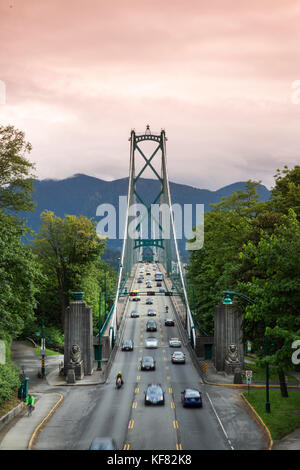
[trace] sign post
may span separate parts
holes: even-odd
[[[246,370],[245,372],[246,376],[246,380],[248,387],[248,394],[249,394],[251,382],[252,382],[252,371],[250,370]]]

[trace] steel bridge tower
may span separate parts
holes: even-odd
[[[144,247],[152,247],[154,254],[154,259],[163,265],[168,277],[172,277],[172,266],[176,265],[177,273],[177,286],[179,286],[180,295],[185,306],[186,316],[186,328],[189,339],[194,348],[196,339],[194,321],[190,310],[177,243],[168,176],[166,154],[166,139],[165,131],[161,130],[160,134],[152,134],[148,125],[144,134],[137,135],[133,129],[130,136],[130,158],[128,194],[123,246],[122,250],[118,281],[117,291],[113,311],[112,331],[116,332],[117,328],[116,319],[116,310],[122,283],[126,278],[132,274],[132,269],[137,262],[142,260],[142,252]],[[142,196],[138,191],[137,184],[147,168],[151,169],[159,183],[159,190],[153,201],[147,204]],[[143,148],[144,142],[154,141],[155,148],[150,155]],[[140,213],[140,217],[136,217],[138,206],[143,209]],[[154,161],[160,165],[160,173],[154,166]],[[137,173],[138,164],[142,158],[142,167]],[[158,212],[152,213],[153,205],[159,208]],[[151,233],[150,237],[146,238],[143,230]],[[142,225],[146,218],[146,224]]]

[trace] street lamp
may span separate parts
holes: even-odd
[[[232,291],[225,291],[223,292],[224,298],[223,304],[228,305],[232,304],[232,296],[236,295],[251,304],[255,303],[256,302],[243,294]],[[267,413],[271,412],[270,406],[269,393],[269,365],[270,364],[266,363],[266,399],[265,408]],[[268,354],[269,350],[269,340],[268,335],[265,335],[265,358]],[[267,326],[267,324],[265,320],[265,329]]]

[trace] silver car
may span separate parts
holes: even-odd
[[[153,349],[157,348],[158,346],[158,342],[156,338],[154,337],[149,337],[147,338],[146,339],[146,348]]]
[[[172,363],[185,363],[185,354],[180,351],[175,351],[172,355],[172,359],[171,357]]]
[[[172,347],[181,347],[181,341],[177,338],[170,338],[169,342],[169,346]]]

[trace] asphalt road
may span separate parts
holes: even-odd
[[[63,406],[59,407],[41,434],[35,447],[38,450],[54,449],[59,450],[87,449],[94,438],[100,436],[110,436],[114,438],[118,449],[143,450],[217,450],[244,449],[260,449],[262,445],[260,432],[244,410],[240,417],[238,399],[232,390],[214,389],[203,384],[201,379],[194,367],[184,345],[180,348],[186,355],[186,364],[171,364],[171,354],[176,348],[169,348],[169,338],[180,337],[176,324],[172,327],[164,325],[165,316],[175,318],[170,299],[164,296],[153,296],[154,306],[146,305],[145,295],[140,302],[130,301],[125,312],[126,317],[123,338],[134,340],[134,350],[129,352],[118,350],[106,384],[96,386],[64,388],[63,392],[65,396]],[[149,383],[160,383],[165,391],[165,406],[144,406],[144,392]],[[203,408],[186,409],[181,406],[181,391],[187,387],[194,387],[200,389],[203,395]],[[147,310],[153,306],[157,312],[158,331],[154,333],[146,332]],[[144,354],[153,356],[156,362],[156,371],[140,371],[140,361]],[[149,336],[154,336],[159,340],[157,349],[145,349],[145,339]],[[126,384],[119,390],[115,389],[115,376],[121,369]],[[130,311],[137,308],[140,314],[139,318],[130,318]],[[141,290],[146,290],[145,284],[134,284]],[[165,313],[165,305],[169,305],[169,313]],[[143,279],[153,278],[153,274]],[[159,291],[155,286],[152,290]]]

